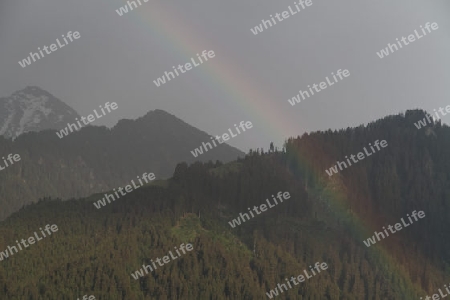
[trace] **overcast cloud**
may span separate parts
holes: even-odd
[[[257,35],[249,30],[271,14],[284,12],[293,1],[246,0],[238,1],[195,0],[191,1],[150,1],[121,17],[114,11],[127,2],[119,0],[84,0],[72,1],[50,0],[10,0],[0,2],[0,98],[29,85],[38,86],[48,91],[84,115],[108,101],[116,101],[120,108],[112,115],[94,124],[113,126],[120,118],[137,118],[154,109],[163,109],[192,125],[211,134],[222,134],[239,121],[251,121],[254,125],[253,130],[230,140],[230,144],[244,150],[268,145],[272,140],[279,145],[288,137],[315,130],[337,129],[369,122],[381,117],[414,108],[422,108],[429,111],[450,104],[450,2],[446,0],[421,1],[417,0],[376,1],[346,0],[313,0],[312,6]],[[310,84],[319,83],[337,69],[349,69],[351,76],[293,107],[287,101]],[[178,64],[184,64],[203,50],[214,50],[216,57],[160,87],[154,86],[153,81]],[[383,59],[375,54],[397,38],[411,34],[427,22],[438,22],[439,29]],[[50,44],[69,31],[80,31],[81,38],[22,69],[18,62],[39,48]],[[450,124],[450,117],[442,120]]]

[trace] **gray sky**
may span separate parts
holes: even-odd
[[[253,122],[252,129],[230,140],[230,144],[244,150],[268,145],[272,141],[279,145],[288,137],[315,130],[337,129],[369,122],[384,116],[415,108],[422,108],[428,111],[450,104],[450,2],[443,0],[424,1],[420,0],[373,1],[349,0],[312,0],[313,5],[257,35],[249,30],[271,14],[284,12],[294,1],[236,0],[150,1],[120,17],[115,10],[127,3],[121,0],[84,0],[72,1],[50,0],[0,0],[0,98],[32,84],[48,91],[85,116],[107,101],[116,101],[120,107],[113,113],[93,124],[112,126],[121,118],[137,118],[154,109],[164,109],[192,125],[211,134],[222,134],[242,120]],[[310,84],[319,83],[337,69],[349,69],[351,76],[292,107],[287,101]],[[214,50],[216,57],[157,88],[152,81],[176,65],[184,64],[203,50]],[[375,54],[397,38],[411,34],[427,22],[438,22],[439,29],[382,59]],[[23,68],[17,62],[44,45],[49,45],[68,31],[80,31],[81,38]],[[449,115],[442,120],[450,124]]]

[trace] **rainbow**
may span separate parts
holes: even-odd
[[[252,115],[251,121],[256,127],[267,128],[267,134],[283,141],[287,136],[294,135],[293,131],[303,125],[297,123],[302,121],[297,119],[295,124],[283,115],[280,110],[280,106],[287,104],[277,99],[266,87],[253,82],[250,75],[246,75],[246,71],[241,68],[202,38],[208,35],[200,29],[194,30],[188,21],[178,12],[176,7],[170,4],[157,1],[144,3],[124,16],[124,20],[131,18],[140,26],[150,27],[153,38],[157,38],[164,47],[163,51],[172,51],[181,58],[176,61],[167,63],[168,69],[174,64],[182,63],[204,50],[214,50],[217,57],[196,70],[202,74],[211,85],[229,98],[230,102],[234,103],[237,109],[242,109]],[[355,225],[354,237],[356,242],[361,244],[374,232],[371,225],[355,214],[348,211],[346,203],[348,192],[342,188],[332,191],[328,198],[334,217],[349,220]],[[370,251],[375,251],[381,259],[381,263],[385,266],[385,270],[396,274],[403,278],[409,279],[409,273],[390,255],[388,251],[378,244],[371,246]],[[303,169],[320,178],[324,176],[324,170],[315,170],[310,163],[299,153],[295,153],[296,168]],[[416,294],[422,288],[409,285],[411,294]],[[126,4],[126,2],[116,1],[114,10]],[[322,183],[322,188],[327,190],[326,183]],[[249,39],[253,37],[249,30]],[[268,122],[268,120],[276,120],[276,122]]]
[[[122,16],[120,22],[132,18],[138,26],[144,26],[151,29],[152,38],[156,38],[164,48],[160,50],[173,52],[180,58],[167,62],[167,70],[170,70],[172,65],[189,62],[191,57],[196,57],[196,54],[204,50],[214,50],[216,57],[200,67],[194,72],[200,72],[211,87],[215,88],[219,94],[226,95],[230,102],[236,106],[236,111],[241,110],[248,112],[251,116],[250,120],[256,128],[265,128],[268,135],[280,141],[284,141],[284,137],[294,134],[295,129],[299,126],[298,121],[294,123],[281,112],[280,107],[287,104],[271,94],[267,87],[255,83],[250,75],[233,61],[203,38],[208,35],[200,29],[195,31],[185,17],[176,10],[176,6],[158,1],[142,3],[142,5]],[[125,3],[117,0],[113,12]],[[249,29],[249,39],[254,38]],[[276,123],[268,122],[268,120],[276,120]]]
[[[376,228],[371,224],[370,220],[364,219],[352,212],[348,207],[348,201],[350,193],[340,183],[334,184],[327,177],[324,170],[319,170],[297,150],[291,157],[294,161],[294,168],[299,172],[313,174],[319,183],[317,188],[321,190],[318,194],[322,197],[328,200],[330,211],[334,218],[338,220],[346,220],[348,224],[352,224],[352,234],[354,241],[358,244],[363,244],[363,241],[374,234],[374,231],[381,231],[381,228]],[[386,247],[382,246],[383,243],[378,242],[367,250],[372,256],[376,258],[381,270],[385,273],[385,276],[392,274],[397,278],[401,278],[406,280],[405,284],[408,294],[417,296],[418,293],[426,294],[420,286],[413,284],[410,280],[410,275],[405,267],[404,267],[391,255]],[[335,160],[329,156],[322,150],[321,156],[325,162]],[[335,174],[332,178],[337,179]],[[388,281],[390,278],[386,278]]]

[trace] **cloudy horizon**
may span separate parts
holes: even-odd
[[[450,104],[450,91],[446,83],[449,79],[450,21],[445,18],[450,9],[450,3],[442,0],[425,3],[420,1],[376,2],[361,2],[350,0],[343,3],[312,0],[313,5],[256,35],[250,30],[272,15],[285,11],[294,1],[225,2],[198,0],[194,6],[189,3],[165,3],[161,1],[149,1],[122,16],[115,13],[127,1],[60,3],[55,0],[19,1],[0,4],[0,69],[0,97],[5,97],[27,86],[37,86],[49,92],[85,116],[101,104],[114,101],[120,106],[116,113],[93,124],[111,126],[121,119],[136,119],[155,109],[165,110],[193,126],[212,135],[220,134],[241,121],[251,121],[254,126],[251,133],[231,139],[229,144],[247,152],[249,148],[267,147],[272,140],[279,147],[285,139],[311,131],[346,128],[368,123],[385,116],[419,108],[429,112]],[[320,82],[338,69],[348,69],[352,76],[293,106],[287,101],[308,86]],[[439,23],[439,29],[382,59],[375,53],[403,36],[407,36],[428,22]],[[204,50],[216,52],[214,58],[159,87],[152,82],[174,67],[189,62]],[[17,63],[39,48],[51,44],[70,31],[80,33],[80,38],[23,68]],[[444,116],[443,123],[450,123]]]

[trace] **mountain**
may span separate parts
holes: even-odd
[[[450,222],[450,128],[434,122],[419,130],[413,125],[426,116],[423,111],[414,110],[395,116],[390,116],[367,125],[335,131],[315,132],[288,139],[282,152],[251,152],[243,158],[224,164],[217,162],[178,164],[172,178],[136,190],[99,210],[92,206],[102,195],[64,201],[44,199],[19,211],[0,224],[0,253],[47,224],[56,224],[60,230],[44,240],[0,261],[0,297],[7,299],[74,299],[88,293],[101,300],[138,299],[181,300],[214,299],[223,300],[246,299],[408,300],[435,294],[450,281],[450,241],[446,239]],[[389,146],[330,177],[325,170],[348,155],[357,153],[376,140],[386,140]],[[426,217],[368,247],[363,242],[384,226],[397,224],[414,210],[425,212]],[[279,192],[290,192],[291,198],[244,220],[233,228],[229,223]],[[287,284],[286,279],[304,274],[317,262],[325,262],[329,268],[303,282]],[[168,261],[161,259],[183,243],[193,244],[193,250]],[[158,268],[144,273],[143,266],[151,266],[153,261]]]
[[[0,219],[3,219],[24,205],[34,202],[43,197],[59,197],[65,199],[82,197],[129,184],[131,180],[144,173],[154,173],[157,179],[164,179],[172,176],[176,165],[181,162],[192,163],[196,161],[217,161],[228,162],[244,155],[241,151],[226,144],[220,145],[195,158],[190,151],[211,140],[208,134],[193,127],[172,115],[161,110],[154,110],[135,120],[121,120],[111,129],[101,126],[87,126],[60,139],[54,130],[47,130],[22,134],[13,140],[0,137],[0,156],[11,154],[20,154],[20,161],[0,172]]]
[[[22,90],[15,92],[10,96],[5,98],[0,98],[0,135],[10,138],[15,138],[24,133],[34,131],[41,131],[47,129],[61,129],[69,122],[73,122],[75,118],[80,117],[76,111],[66,104],[49,93],[37,87],[31,86]]]

